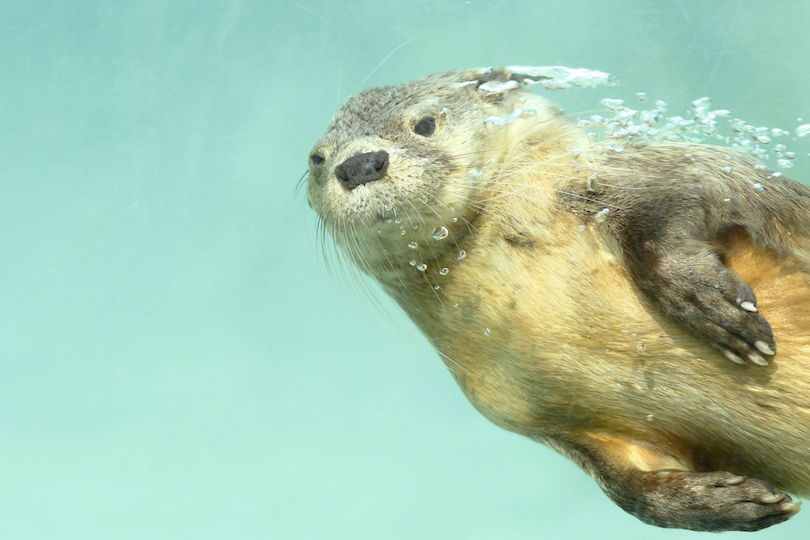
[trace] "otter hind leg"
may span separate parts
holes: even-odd
[[[643,292],[662,313],[687,328],[695,336],[708,343],[736,363],[752,362],[763,366],[769,364],[763,355],[775,355],[776,347],[770,323],[756,310],[757,299],[751,287],[724,265],[719,256],[708,244],[691,239],[678,242],[667,241],[663,242],[651,241],[628,245],[630,274]]]
[[[761,480],[739,476],[724,471],[702,472],[692,471],[688,463],[619,437],[604,435],[581,435],[565,444],[567,454],[595,477],[606,494],[622,509],[646,523],[665,528],[677,528],[701,531],[756,531],[788,520],[800,510],[800,503]]]

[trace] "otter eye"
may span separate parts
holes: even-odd
[[[317,154],[311,154],[310,159],[314,165],[318,165],[322,164],[325,160],[323,157]]]
[[[424,117],[416,124],[413,130],[416,134],[427,137],[433,134],[436,128],[436,122],[435,118],[431,117]]]

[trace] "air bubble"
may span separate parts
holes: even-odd
[[[440,226],[432,231],[432,235],[435,240],[442,240],[448,237],[450,231],[444,226]]]
[[[595,174],[590,175],[587,180],[587,190],[590,191],[595,191],[595,186],[598,179],[598,173],[593,173]]]
[[[649,421],[654,421],[654,416],[653,414],[649,414],[646,416],[646,420]]]
[[[411,241],[408,243],[408,247],[411,249],[418,249],[418,245],[416,241]]]
[[[442,268],[437,272],[441,275],[444,276],[445,276],[449,273],[449,269],[446,267]]]
[[[485,328],[484,330],[484,334],[485,336],[489,336],[490,334],[490,330],[489,328]]]
[[[752,186],[755,190],[760,192],[764,192],[765,188],[764,187],[761,183],[754,183]]]
[[[796,129],[796,133],[797,137],[802,137],[807,136],[810,132],[810,124],[805,124],[800,126]]]
[[[711,105],[711,99],[708,97],[704,97],[696,100],[692,102],[692,107],[698,111],[710,109]]]
[[[728,166],[724,167],[721,170],[726,173],[731,173],[732,171],[732,167]]]
[[[466,258],[467,254],[468,253],[464,250],[460,250],[457,256],[457,260],[461,261],[462,260]]]
[[[525,114],[529,115],[536,114],[536,111],[532,109],[526,110],[518,107],[513,110],[508,117],[490,116],[485,119],[484,122],[485,127],[491,129],[496,126],[503,126],[512,123],[523,116]]]
[[[427,270],[427,264],[423,263],[416,266],[416,267],[419,271],[424,272]]]
[[[778,159],[777,162],[778,166],[782,167],[783,168],[791,168],[795,165],[788,159]]]
[[[605,221],[607,218],[609,213],[609,209],[608,208],[604,208],[604,209],[600,211],[595,214],[594,219],[597,223],[601,223]]]
[[[474,179],[479,179],[483,177],[483,171],[476,169],[470,169],[468,172],[468,176]]]
[[[645,352],[645,348],[644,344],[640,343],[636,345],[636,349],[637,353],[642,354]]]
[[[616,99],[606,98],[601,100],[600,104],[607,109],[616,111],[621,109],[625,105],[622,99]]]
[[[519,85],[518,81],[511,80],[504,82],[496,81],[490,81],[482,84],[478,87],[478,91],[482,93],[488,92],[493,93],[497,93],[506,91],[518,87]]]
[[[635,95],[637,99],[641,102],[642,102],[646,101],[648,97],[646,93],[644,92],[637,92]]]
[[[761,135],[756,137],[757,142],[761,144],[768,144],[771,142],[771,138],[767,136],[763,135]]]

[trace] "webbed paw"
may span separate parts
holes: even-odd
[[[676,527],[707,531],[756,531],[786,521],[800,510],[801,502],[795,502],[787,495],[773,489],[767,482],[735,475],[723,471],[704,473],[661,470],[642,473],[641,483],[646,485],[644,503],[638,506],[636,513],[643,521],[665,527]]]

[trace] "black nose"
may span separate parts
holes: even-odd
[[[389,160],[389,156],[387,152],[383,151],[357,154],[347,159],[343,163],[336,167],[335,172],[337,178],[343,186],[350,190],[355,188],[360,185],[369,183],[380,179],[385,175]]]

